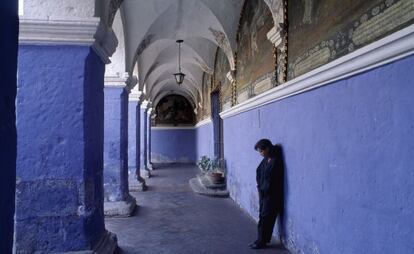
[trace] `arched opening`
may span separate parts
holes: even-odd
[[[189,101],[184,96],[175,94],[171,94],[166,96],[160,100],[156,107],[156,116],[154,122],[155,126],[193,126],[195,123],[195,116],[194,109]]]

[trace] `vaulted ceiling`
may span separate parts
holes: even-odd
[[[202,99],[201,86],[204,72],[212,74],[214,67],[214,58],[218,46],[225,54],[232,70],[234,67],[234,61],[236,49],[236,39],[239,21],[244,2],[243,0],[119,0],[120,8],[115,17],[113,28],[119,40],[118,50],[112,58],[112,63],[108,68],[109,72],[116,70],[138,76],[139,84],[139,90],[144,91],[149,99],[155,103],[160,100],[162,96],[173,93],[183,95],[189,99],[194,106]],[[182,70],[186,75],[184,83],[180,86],[176,84],[173,75],[178,69],[178,48],[177,39],[184,39],[181,52]]]

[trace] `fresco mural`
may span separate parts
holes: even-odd
[[[347,54],[372,42],[414,23],[414,0],[290,0],[288,8],[289,22],[289,57],[288,78],[291,79]]]
[[[219,48],[217,50],[215,62],[214,77],[214,81],[216,84],[221,86],[220,90],[221,92],[220,96],[221,98],[221,106],[225,105],[227,103],[231,103],[231,98],[232,94],[231,83],[227,77],[227,73],[230,71],[230,67],[228,61],[224,52]]]
[[[260,82],[263,77],[267,75],[273,76],[275,68],[275,62],[273,52],[274,48],[272,43],[267,39],[267,33],[273,28],[273,19],[269,8],[263,0],[247,0],[244,7],[242,16],[240,21],[240,25],[238,37],[237,64],[237,75],[236,73],[237,91],[239,94],[249,89],[252,89],[256,82]]]
[[[160,100],[156,108],[155,126],[164,125],[171,125],[175,126],[182,125],[194,125],[195,119],[194,109],[186,98],[180,95],[169,95]]]
[[[203,99],[201,103],[201,107],[198,107],[198,111],[197,120],[200,121],[210,117],[211,115],[211,108],[210,103],[211,105],[211,100],[210,95],[211,91],[212,75],[207,74],[209,73],[204,73],[203,76],[202,89],[202,93]]]

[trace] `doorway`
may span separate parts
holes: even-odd
[[[214,157],[221,159],[224,157],[223,150],[223,127],[222,120],[220,116],[220,91],[217,89],[211,93],[211,103],[212,119],[213,127],[214,149]]]

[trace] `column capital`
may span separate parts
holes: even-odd
[[[143,92],[139,91],[137,91],[133,90],[129,95],[129,101],[131,102],[135,102],[140,103],[143,97]]]
[[[147,111],[149,117],[150,117],[154,110],[154,108],[153,107],[149,107]]]
[[[109,58],[115,51],[118,45],[118,40],[113,30],[104,25],[98,17],[79,17],[71,19],[57,20],[26,18],[24,16],[20,18],[19,45],[62,45],[85,46],[91,46],[105,64],[109,64],[110,62]]]
[[[141,109],[144,110],[149,110],[147,109],[151,106],[151,102],[148,100],[144,100],[141,104]]]
[[[129,74],[127,73],[118,73],[118,75],[116,76],[105,76],[104,81],[104,86],[106,87],[123,88],[127,87],[127,81],[129,77]]]

